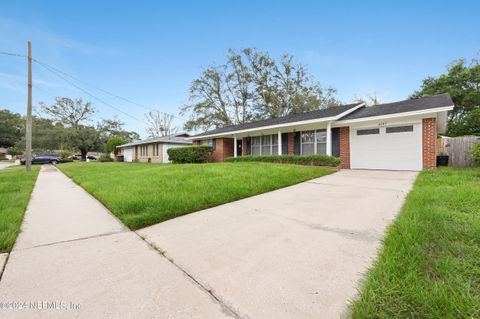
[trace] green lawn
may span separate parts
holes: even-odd
[[[22,167],[11,167],[0,170],[0,252],[10,252],[18,235],[23,218],[25,210],[29,201],[32,190],[39,172],[40,166],[32,166],[32,173],[27,173],[24,166]]]
[[[441,168],[435,171],[421,172],[397,219],[389,229],[383,244],[383,248],[374,266],[368,273],[358,300],[354,301],[351,309],[353,318],[480,318],[480,168],[464,169]]]
[[[79,162],[62,164],[58,166],[63,172],[97,198],[128,226],[133,229],[137,229],[193,212],[297,183],[334,172],[333,168],[264,163],[225,163],[165,165],[142,163],[91,163]]]

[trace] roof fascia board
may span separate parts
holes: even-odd
[[[174,141],[152,141],[148,142],[140,142],[132,143],[116,146],[116,148],[122,148],[136,146],[140,145],[153,144],[184,144],[188,145],[192,144],[190,142]]]
[[[274,125],[258,127],[250,129],[246,129],[234,131],[206,135],[195,137],[191,137],[185,139],[189,140],[195,140],[208,138],[215,137],[228,136],[241,133],[252,132],[271,129],[286,127],[298,125],[317,123],[333,121],[337,118],[335,117],[330,117],[326,118],[322,118],[309,120],[285,123]]]
[[[453,110],[454,106],[450,106],[438,108],[433,108],[417,111],[406,112],[375,116],[361,118],[348,120],[341,120],[336,122],[337,125],[346,124],[360,122],[365,121],[369,121],[383,119],[394,118],[408,116],[422,115],[424,114],[441,112]]]
[[[296,125],[308,124],[332,121],[335,121],[342,117],[343,117],[355,111],[360,108],[365,106],[365,102],[363,102],[335,116],[328,117],[324,118],[320,118],[308,120],[291,122],[274,125],[264,126],[259,127],[250,129],[239,130],[228,132],[212,134],[195,137],[188,137],[185,139],[190,140],[201,139],[205,138],[223,136],[243,133],[271,129],[285,127]]]

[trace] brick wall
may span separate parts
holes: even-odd
[[[349,127],[341,127],[339,130],[339,137],[341,166],[342,169],[350,169],[350,136]]]
[[[247,154],[247,138],[245,137],[243,138],[242,139],[242,156],[246,156]],[[238,153],[237,155],[239,155]]]
[[[287,146],[288,154],[290,155],[294,155],[294,139],[295,133],[293,132],[289,132],[288,135],[287,142]]]
[[[194,140],[193,142],[192,140],[192,145],[195,146],[201,145],[200,144],[200,140]]]
[[[163,161],[163,144],[159,144],[158,148],[159,154],[157,155],[153,155],[154,153],[154,149],[156,146],[155,142],[154,144],[148,144],[147,146],[148,150],[148,154],[146,155],[141,156],[141,146],[138,146],[137,151],[138,149],[138,153],[136,157],[138,162],[148,162],[149,157],[152,163],[162,163]]]
[[[423,169],[432,169],[436,168],[436,118],[427,118],[422,120],[422,151],[423,165]]]
[[[216,141],[215,151],[213,153],[211,159],[214,162],[223,162],[226,157],[230,157],[233,156],[234,152],[234,139],[232,138],[217,138]]]

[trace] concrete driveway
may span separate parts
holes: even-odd
[[[233,310],[237,317],[250,318],[338,318],[345,314],[349,300],[354,297],[362,275],[371,264],[375,256],[386,227],[398,212],[417,174],[411,172],[344,170],[329,176],[188,215],[146,228],[137,232],[200,285],[210,292],[219,302]]]

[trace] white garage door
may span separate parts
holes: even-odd
[[[124,161],[127,162],[132,162],[133,160],[133,155],[132,148],[124,148],[123,153],[124,157]]]
[[[351,168],[356,169],[378,169],[401,170],[422,170],[422,137],[421,124],[416,123],[414,124],[404,124],[395,126],[383,127],[361,128],[351,128],[350,132],[351,164]]]

